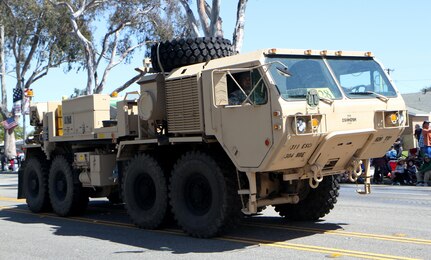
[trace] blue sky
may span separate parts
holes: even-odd
[[[431,17],[431,1],[423,0],[404,1],[400,0],[365,0],[357,1],[328,0],[324,1],[310,0],[293,1],[285,0],[249,0],[246,12],[245,35],[242,52],[249,52],[254,50],[270,48],[315,49],[372,51],[377,58],[387,68],[392,69],[391,76],[401,93],[409,93],[418,92],[423,88],[431,85]],[[86,72],[70,72],[65,75],[62,69],[54,69],[45,78],[33,85],[35,96],[34,101],[60,100],[63,95],[69,96],[75,88],[84,88],[86,84]],[[104,93],[108,93],[135,75],[134,68],[142,66],[142,55],[136,55],[131,63],[118,66],[111,72]],[[231,39],[236,17],[236,0],[221,0],[221,13],[225,38]],[[10,104],[14,83],[13,78],[8,77],[8,92]]]

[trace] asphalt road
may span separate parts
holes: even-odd
[[[122,206],[111,205],[105,200],[92,200],[86,214],[80,217],[62,218],[51,213],[33,214],[28,210],[24,200],[16,200],[17,175],[10,174],[0,174],[0,259],[165,259],[169,258],[182,259],[323,259],[331,258],[348,259],[431,259],[431,187],[393,186],[373,186],[372,194],[364,196],[355,193],[356,185],[343,184],[338,202],[333,210],[319,222],[313,223],[284,221],[271,207],[264,211],[262,215],[250,218],[244,218],[239,227],[218,238],[210,239],[197,239],[189,237],[175,226],[153,231],[138,229],[131,224]]]

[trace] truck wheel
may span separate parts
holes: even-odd
[[[237,217],[241,215],[239,199],[233,178],[228,178],[229,174],[234,176],[233,171],[229,171],[220,163],[205,153],[199,152],[189,152],[179,159],[174,167],[171,179],[170,190],[170,201],[175,219],[185,232],[195,237],[206,238],[215,236],[220,233],[234,221]]]
[[[23,183],[24,193],[26,197],[26,202],[29,208],[33,212],[37,213],[50,209],[50,204],[48,190],[48,170],[46,166],[46,162],[42,161],[37,158],[29,158],[25,163],[23,170]]]
[[[151,47],[151,58],[153,69],[158,72],[166,71],[167,72],[179,67],[208,61],[214,59],[229,56],[233,54],[232,46],[230,41],[226,39],[218,37],[200,37],[202,38],[173,39],[175,40],[162,42]]]
[[[71,167],[71,163],[62,156],[58,156],[54,158],[50,170],[48,184],[49,190],[49,194],[53,210],[58,216],[65,216],[82,213],[86,208],[88,204],[88,195],[85,189],[81,185],[78,179],[78,176]]]
[[[310,189],[310,190],[306,198],[302,200],[297,204],[284,204],[275,206],[275,210],[283,217],[290,220],[303,221],[316,221],[324,216],[329,213],[331,209],[333,209],[338,197],[340,188],[339,184],[338,175],[336,176],[326,176],[316,189]]]
[[[130,163],[126,171],[126,174],[123,180],[123,200],[128,214],[134,223],[141,228],[153,229],[159,227],[164,221],[167,210],[168,202],[166,178],[165,179],[164,173],[156,160],[148,155],[138,155]]]

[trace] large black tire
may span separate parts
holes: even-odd
[[[155,159],[148,155],[143,154],[137,156],[132,160],[127,168],[125,176],[123,180],[123,200],[128,214],[134,223],[139,227],[149,229],[153,229],[157,228],[164,223],[168,206],[168,196],[166,179],[163,170]]]
[[[194,237],[205,238],[216,236],[235,223],[241,215],[241,207],[234,180],[235,172],[231,167],[226,167],[222,162],[207,154],[202,152],[195,151],[186,153],[175,165],[172,174],[170,184],[170,201],[175,219],[185,232]]]
[[[316,221],[324,216],[329,213],[331,209],[333,209],[335,204],[336,204],[339,193],[339,179],[338,175],[336,176],[326,176],[316,189],[311,189],[306,197],[297,204],[284,204],[275,206],[275,210],[283,217],[290,220],[301,221]]]
[[[73,170],[71,163],[64,157],[60,155],[55,157],[51,165],[48,182],[49,194],[53,210],[58,216],[64,216],[80,214],[84,212],[88,204],[89,199],[88,197],[88,193],[82,186],[78,178],[78,173]]]
[[[204,62],[214,59],[229,56],[233,54],[232,46],[230,41],[226,39],[218,37],[203,37],[199,38],[175,39],[171,41],[162,42],[151,47],[151,57],[153,69],[158,72],[168,72],[176,68],[183,66]]]
[[[26,160],[23,164],[23,185],[24,193],[26,197],[26,202],[28,206],[31,211],[37,213],[49,210],[51,205],[50,203],[48,189],[48,165],[46,161],[35,157],[31,157]]]

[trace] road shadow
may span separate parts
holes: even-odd
[[[243,219],[237,228],[231,229],[222,236],[211,239],[199,239],[191,237],[182,232],[179,227],[173,224],[159,230],[145,230],[135,227],[130,221],[125,211],[121,205],[112,205],[108,202],[102,201],[92,201],[88,209],[84,215],[77,217],[63,218],[51,213],[35,214],[29,211],[25,204],[18,205],[14,208],[5,208],[0,210],[0,220],[23,224],[46,224],[55,236],[76,236],[85,237],[118,243],[139,248],[139,250],[111,252],[115,254],[139,254],[150,250],[165,251],[175,254],[200,253],[214,253],[240,250],[263,243],[287,242],[295,239],[314,235],[319,232],[312,232],[303,229],[308,228],[318,229],[323,231],[341,229],[342,224],[325,223],[289,222],[280,217],[269,217],[262,215],[255,217],[248,217]]]

